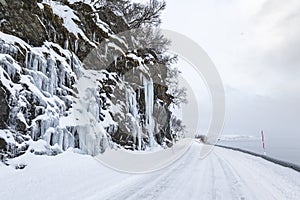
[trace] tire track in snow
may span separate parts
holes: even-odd
[[[248,195],[247,199],[260,199],[263,195],[264,199],[272,199],[274,200],[277,199],[273,194],[269,192],[267,188],[265,188],[262,182],[258,180],[259,174],[253,174],[253,170],[251,167],[249,170],[249,162],[246,161],[239,157],[238,160],[232,157],[228,157],[231,156],[226,153],[233,153],[231,152],[226,152],[227,150],[220,149],[216,148],[217,152],[216,154],[220,154],[218,155],[223,158],[224,162],[226,162],[240,179],[242,183],[242,185],[244,189],[244,194],[248,193]],[[261,196],[256,196],[259,194]]]
[[[146,200],[150,200],[157,199],[161,197],[162,193],[166,193],[172,186],[176,187],[177,185],[173,183],[177,183],[176,179],[178,179],[178,176],[182,170],[186,167],[186,164],[190,164],[190,156],[193,150],[191,149],[196,147],[192,146],[188,150],[185,155],[184,155],[166,170],[164,168],[158,175],[157,173],[158,178],[154,179],[144,187],[130,196],[129,200],[141,199]],[[174,190],[172,191],[178,194],[178,190]],[[174,197],[174,193],[172,194]],[[169,195],[164,194],[167,196]]]
[[[228,162],[228,161],[221,157],[217,153],[213,152],[211,153],[215,156],[218,163],[221,167],[223,172],[230,187],[231,194],[233,199],[245,200],[247,198],[244,196],[251,196],[251,199],[256,199],[252,194],[247,191],[247,188],[245,191],[245,182],[242,177],[238,174],[236,172]]]
[[[280,173],[274,173],[273,168],[280,170],[281,166],[247,154],[241,153],[236,154],[236,151],[225,149],[216,148],[218,156],[223,158],[224,162],[226,162],[233,170],[237,175],[239,175],[246,190],[245,192],[250,191],[248,195],[257,196],[253,199],[265,198],[270,199],[295,199],[295,200],[299,199],[299,193],[300,189],[297,185],[292,183],[293,181],[284,182]],[[297,173],[289,169],[286,171],[291,172]]]
[[[215,182],[216,178],[215,168],[213,162],[213,161],[210,157],[210,163],[211,171],[210,169],[211,174],[212,175],[210,176],[214,178],[211,178],[211,184],[212,184],[211,190],[212,196],[212,200],[216,200],[217,196],[216,187],[216,180]]]
[[[294,173],[289,169],[283,169],[279,166],[271,164],[263,160],[261,161],[254,157],[234,151],[216,147],[214,151],[204,159],[200,159],[200,144],[194,143],[187,152],[172,165],[159,171],[150,174],[130,175],[123,181],[107,189],[100,191],[98,195],[90,199],[125,199],[129,200],[142,199],[148,200],[159,199],[193,199],[197,200],[202,199],[207,200],[214,199],[235,199],[239,200],[258,199],[297,199],[300,195],[299,181],[295,180],[289,182],[289,179],[283,179],[282,171],[287,174]],[[298,173],[294,175],[299,178]],[[294,185],[293,181],[297,182]]]
[[[187,152],[173,164],[165,168],[153,173],[137,175],[130,175],[133,176],[140,176],[140,178],[132,181],[128,181],[127,184],[123,182],[122,186],[118,186],[110,191],[108,196],[101,198],[112,200],[117,199],[115,200],[124,199],[153,199],[157,198],[159,193],[163,191],[169,184],[172,180],[172,179],[176,174],[176,172],[182,169],[188,161],[191,149],[189,148]]]

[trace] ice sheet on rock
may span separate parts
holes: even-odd
[[[153,115],[154,97],[154,91],[152,79],[148,80],[143,76],[142,77],[144,87],[145,99],[145,103],[146,113],[145,111],[146,119],[146,126],[150,141],[149,143],[150,147],[156,146],[158,144],[155,142],[154,135],[154,131],[155,123]]]
[[[57,145],[60,149],[64,150],[70,147],[74,147],[74,136],[68,131],[67,127],[60,127],[60,117],[68,115],[67,109],[70,107],[73,97],[68,94],[74,94],[72,86],[80,75],[82,69],[81,64],[77,57],[70,52],[63,49],[57,44],[46,42],[44,46],[33,48],[17,38],[8,36],[1,44],[1,53],[13,53],[18,50],[14,47],[15,42],[21,43],[27,50],[26,57],[23,70],[25,74],[21,74],[21,68],[11,56],[6,54],[0,54],[0,79],[5,88],[10,91],[11,99],[13,99],[12,104],[9,124],[11,128],[18,130],[15,126],[21,122],[25,125],[25,129],[28,129],[32,138],[36,140],[43,138],[50,145]],[[14,84],[13,80],[17,73],[20,76]],[[53,47],[60,50],[60,55],[51,48]],[[35,119],[28,120],[28,114]],[[30,112],[26,109],[32,109],[36,109]],[[18,118],[19,122],[15,123]]]
[[[6,54],[0,54],[0,81],[5,88],[9,91],[11,95],[16,96],[16,91],[20,90],[22,88],[20,85],[16,84],[12,81],[17,75],[21,71],[21,67],[17,64],[11,56]]]
[[[107,143],[107,136],[105,131],[104,126],[109,126],[109,124],[103,124],[99,118],[101,110],[99,106],[101,105],[99,95],[99,88],[100,84],[99,79],[101,79],[101,72],[89,70],[87,70],[75,85],[78,91],[77,98],[75,99],[74,106],[72,109],[70,117],[74,117],[72,120],[65,118],[63,120],[64,123],[70,123],[70,121],[75,121],[76,129],[79,136],[79,145],[82,150],[87,153],[92,155],[96,155],[103,151],[106,147]],[[113,122],[113,119],[105,122],[108,123]]]
[[[141,150],[142,144],[142,134],[143,134],[141,125],[140,124],[141,119],[140,118],[139,113],[139,109],[137,101],[137,95],[135,91],[130,87],[129,87],[127,88],[126,89],[126,108],[127,108],[126,112],[126,116],[127,120],[129,123],[130,134],[132,134],[133,138],[134,150],[135,148],[135,144],[137,143],[137,149],[140,150]],[[137,137],[137,141],[136,140]]]

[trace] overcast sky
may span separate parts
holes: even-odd
[[[300,11],[300,0],[226,0],[222,1],[214,0],[167,0],[167,7],[162,16],[162,28],[173,30],[182,33],[197,42],[208,54],[215,64],[223,81],[226,93],[226,121],[223,134],[238,134],[259,135],[260,129],[264,129],[269,136],[276,137],[284,135],[290,138],[300,138]]]

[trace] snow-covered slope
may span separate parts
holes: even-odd
[[[0,193],[1,199],[28,199],[32,200],[39,199],[107,199],[111,200],[116,199],[189,199],[193,200],[204,199],[266,199],[297,200],[300,196],[300,174],[294,170],[277,165],[257,157],[231,150],[216,147],[212,153],[203,160],[199,159],[201,144],[194,143],[185,155],[178,160],[172,165],[162,170],[153,173],[141,174],[130,174],[117,172],[103,166],[90,156],[85,155],[75,154],[70,150],[54,157],[41,156],[37,157],[31,154],[27,154],[20,157],[13,161],[15,163],[22,163],[22,161],[29,161],[27,167],[23,170],[14,170],[10,167],[0,166]]]

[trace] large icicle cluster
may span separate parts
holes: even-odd
[[[30,136],[32,140],[36,141],[40,139],[46,140],[49,146],[56,145],[62,150],[72,147],[76,147],[80,148],[85,152],[94,155],[102,151],[106,142],[106,133],[103,127],[99,123],[101,100],[99,91],[99,85],[91,83],[92,88],[81,88],[87,84],[81,81],[88,80],[81,77],[87,77],[88,72],[83,69],[80,62],[75,54],[61,48],[57,44],[47,43],[42,47],[38,48],[31,47],[23,41],[17,38],[1,33],[1,38],[4,38],[0,42],[0,65],[1,89],[4,89],[7,95],[7,105],[10,109],[9,118],[6,123],[8,128]],[[17,46],[16,44],[20,45],[25,48],[26,54],[23,68],[18,64],[13,57],[16,53]],[[79,105],[77,111],[82,114],[74,115],[72,107],[75,101]],[[88,122],[76,121],[77,116],[82,116]],[[55,53],[54,47],[60,52]],[[6,138],[10,138],[10,134],[7,134]],[[77,83],[77,87],[75,89],[75,83]]]

